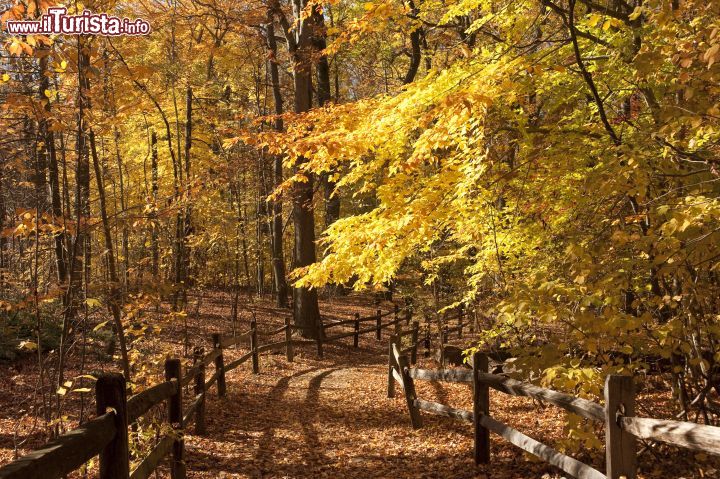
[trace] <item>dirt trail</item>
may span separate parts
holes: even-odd
[[[352,348],[352,337],[324,346],[324,359],[318,359],[315,345],[297,346],[294,363],[287,363],[284,354],[265,354],[260,357],[260,374],[253,375],[249,361],[227,373],[227,396],[218,399],[215,386],[208,393],[205,436],[196,436],[192,422],[186,426],[186,461],[189,478],[435,478],[550,479],[562,477],[553,468],[534,460],[498,437],[491,436],[491,465],[476,468],[472,460],[472,425],[423,413],[424,426],[416,431],[410,427],[406,404],[399,390],[396,399],[387,399],[387,331],[379,342],[372,334],[361,335],[359,348]],[[11,459],[16,438],[26,439],[17,452],[23,455],[47,441],[33,416],[18,406],[32,400],[35,380],[31,359],[0,371],[0,384],[5,392],[0,398],[0,464]],[[219,331],[228,334],[233,330],[229,320],[229,296],[208,291],[186,332],[181,322],[169,323],[161,335],[150,337],[142,347],[147,359],[154,358],[157,377],[149,377],[150,383],[162,380],[161,363],[168,354],[190,361],[183,348],[183,337],[192,345],[208,345],[210,334]],[[492,416],[555,448],[568,433],[563,429],[566,418],[561,410],[491,391]],[[708,471],[696,474],[692,453],[673,452],[666,461],[646,453],[640,459],[642,478],[717,477]],[[417,382],[418,397],[470,410],[472,394],[467,384]],[[357,311],[365,317],[380,307],[386,312],[392,304],[375,304],[371,298],[352,296],[321,304],[324,317],[347,320]],[[260,332],[279,328],[288,312],[276,309],[269,299],[244,304],[237,332],[249,329],[250,309],[256,315]],[[573,455],[603,471],[601,451],[584,452]],[[247,347],[225,350],[226,364],[247,352]],[[87,366],[87,370],[106,370],[115,366],[97,361]],[[420,367],[437,367],[420,352]],[[282,340],[282,334],[271,338],[261,336],[260,344]],[[66,409],[75,414],[78,406],[76,396]],[[163,466],[158,477],[168,477],[167,468]],[[164,408],[158,408],[156,415],[164,417]],[[189,390],[185,396],[186,404],[192,396]]]
[[[386,399],[386,343],[366,335],[357,350],[346,344],[326,345],[325,359],[319,360],[313,347],[298,348],[295,363],[288,363],[283,355],[262,355],[260,373],[253,376],[248,363],[228,374],[228,395],[224,398],[211,397],[207,405],[207,434],[203,437],[193,435],[193,428],[189,425],[186,446],[188,478],[313,478],[317,477],[408,478],[455,478],[488,477],[484,468],[476,468],[472,461],[472,426],[447,419],[425,416],[425,426],[416,432],[411,428],[403,398]],[[519,453],[498,444],[493,451],[492,478],[539,478],[549,471],[547,467],[529,462]],[[451,403],[467,407],[471,391],[464,385],[435,385],[419,389],[425,398],[450,398]],[[528,414],[535,408],[516,404],[517,413]]]

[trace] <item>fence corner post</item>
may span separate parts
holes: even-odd
[[[387,398],[394,398],[395,386],[395,380],[393,375],[396,365],[394,360],[393,351],[393,345],[396,340],[396,336],[391,335],[389,342],[388,353],[388,391]]]
[[[203,348],[197,347],[194,350],[193,355],[194,363],[197,369],[194,388],[195,400],[199,401],[194,415],[195,417],[195,430],[196,434],[201,435],[205,434],[206,430],[205,423],[205,398],[206,394],[205,387],[205,365],[203,361],[204,352]]]
[[[633,377],[624,375],[609,375],[606,380],[605,387],[605,426],[606,448],[606,474],[608,479],[619,479],[623,477],[627,479],[635,479],[637,474],[636,459],[636,438],[631,434],[623,431],[618,420],[620,416],[634,417],[635,395]]]
[[[259,358],[257,350],[258,346],[257,331],[257,325],[256,320],[254,317],[251,321],[251,330],[250,345],[252,357],[252,370],[253,374],[259,374]]]
[[[412,377],[410,377],[408,360],[406,356],[399,353],[399,348],[397,344],[392,345],[394,361],[396,363],[398,372],[402,380],[402,384],[410,416],[411,424],[414,429],[419,429],[422,425],[422,418],[420,414],[420,411],[416,404],[417,397]]]
[[[177,436],[173,445],[171,464],[171,479],[185,479],[186,475],[186,469],[184,461],[184,448],[182,402],[182,371],[180,359],[174,358],[168,358],[165,363],[165,380],[175,379],[177,384],[177,389],[174,395],[168,399],[168,421],[172,426],[174,431]]]
[[[473,415],[474,437],[474,458],[475,464],[488,464],[490,459],[490,441],[489,430],[481,425],[481,416],[489,414],[489,385],[479,382],[479,373],[488,373],[488,359],[486,355],[480,351],[476,351],[473,355],[472,359],[473,373]]]
[[[224,397],[226,394],[226,386],[224,362],[224,358],[222,344],[222,336],[218,333],[214,333],[212,336],[213,348],[217,349],[221,352],[215,360],[216,373],[218,374],[217,383],[217,387],[218,397]]]
[[[288,362],[293,362],[294,358],[294,353],[292,341],[292,333],[290,317],[286,315],[285,320],[285,330],[286,352],[286,358]]]
[[[377,340],[381,340],[382,317],[382,312],[379,308],[377,311],[376,318],[376,338]]]
[[[129,456],[128,433],[127,402],[125,378],[121,374],[111,373],[99,376],[95,385],[97,414],[102,415],[106,413],[108,408],[114,409],[114,419],[116,431],[112,440],[104,447],[99,456],[100,479],[127,479],[129,475]]]

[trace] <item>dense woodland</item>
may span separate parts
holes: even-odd
[[[88,392],[93,380],[83,362],[98,356],[121,372],[133,388],[150,383],[166,352],[146,355],[142,342],[168,328],[186,331],[198,317],[200,291],[224,292],[232,326],[254,314],[253,303],[264,298],[291,312],[302,336],[314,339],[322,313],[318,298],[341,302],[360,293],[408,306],[431,328],[441,329],[443,314],[463,308],[483,325],[466,347],[514,357],[513,376],[586,398],[600,399],[607,374],[635,374],[667,405],[667,417],[713,425],[720,420],[720,2],[691,0],[334,0],[186,0],[134,1],[92,0],[63,4],[71,14],[86,10],[148,20],[153,32],[143,36],[0,36],[0,354],[5,368],[20,362],[33,363],[33,405],[21,413],[36,418],[49,437],[77,417],[64,398]],[[561,439],[568,449],[601,447],[595,430],[576,416],[567,416]],[[22,0],[2,5],[2,20],[36,19],[55,1]]]

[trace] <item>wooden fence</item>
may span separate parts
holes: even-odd
[[[390,380],[388,384],[388,397],[394,397],[394,383],[398,382],[404,392],[412,427],[419,428],[423,425],[420,410],[472,423],[474,428],[474,458],[477,465],[490,463],[490,432],[496,433],[514,445],[577,478],[584,479],[634,479],[636,475],[636,438],[661,442],[720,456],[720,427],[685,422],[637,417],[634,410],[635,400],[633,376],[608,375],[604,388],[605,406],[592,401],[511,379],[500,375],[488,374],[488,357],[478,352],[472,358],[473,370],[450,369],[444,370],[430,370],[411,367],[409,358],[392,338],[389,347]],[[606,472],[602,472],[554,449],[491,417],[489,387],[509,395],[530,397],[543,401],[590,420],[603,423],[605,428]],[[469,411],[418,398],[415,391],[414,380],[422,380],[467,383],[473,386],[473,410]]]
[[[259,331],[255,320],[251,321],[250,330],[232,337],[224,337],[219,334],[212,334],[210,351],[206,354],[202,348],[194,348],[192,367],[183,373],[180,359],[168,359],[165,363],[165,381],[128,398],[125,380],[121,374],[99,374],[95,387],[97,417],[58,437],[41,448],[0,468],[0,479],[49,479],[62,477],[81,467],[95,456],[99,456],[99,479],[147,479],[166,457],[170,456],[170,470],[172,479],[186,478],[183,433],[187,424],[194,420],[195,434],[205,434],[205,401],[210,388],[215,385],[219,398],[226,395],[226,373],[250,360],[255,374],[260,370],[259,356],[265,352],[284,350],[288,361],[293,361],[295,345],[317,345],[318,354],[322,357],[324,344],[352,337],[354,347],[358,347],[359,335],[372,333],[381,340],[382,330],[394,326],[397,330],[402,322],[409,323],[412,312],[405,309],[403,318],[397,305],[393,310],[384,313],[380,310],[368,317],[360,317],[357,313],[352,319],[332,322],[320,321],[317,340],[292,338],[292,331],[302,329],[286,318],[284,326],[264,333]],[[153,408],[167,402],[169,432],[163,435],[147,456],[140,460],[134,469],[130,471],[128,426],[136,422]],[[225,363],[225,350],[249,341],[249,351],[232,362]],[[183,406],[183,388],[193,385],[193,397],[187,406]],[[351,332],[328,336],[327,331],[337,327],[353,327]],[[258,336],[269,338],[284,333],[284,339],[260,345]],[[206,380],[206,368],[214,365],[213,375]],[[360,324],[373,322],[371,327],[360,328]],[[382,322],[388,315],[394,315],[391,321]]]
[[[478,327],[475,316],[472,321],[468,317],[463,307],[458,307],[451,311],[445,313],[437,318],[436,332],[433,335],[431,321],[426,316],[424,325],[418,326],[423,330],[422,339],[422,343],[424,347],[424,354],[427,358],[431,353],[433,340],[438,342],[439,359],[441,364],[445,365],[445,347],[452,338],[454,333],[457,333],[457,339],[462,338],[464,331],[468,331],[473,335]],[[416,356],[418,351],[415,351]]]

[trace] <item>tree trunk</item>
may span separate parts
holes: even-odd
[[[314,180],[312,174],[308,174],[307,181],[295,182],[292,189],[293,205],[294,243],[295,267],[301,268],[316,263],[315,240],[315,227],[313,202]],[[293,32],[295,37],[294,47],[291,52],[293,61],[295,102],[295,113],[301,113],[309,111],[312,105],[312,48],[310,34],[310,20],[302,15],[307,3],[303,0],[293,0],[295,19],[301,19]],[[293,292],[295,321],[300,325],[303,336],[316,338],[320,315],[316,289],[304,287],[295,287]],[[297,172],[307,160],[300,157],[295,167]]]
[[[278,307],[287,307],[288,288],[283,247],[283,220],[282,216],[283,206],[281,197],[278,195],[269,206],[272,212],[271,235],[273,279],[274,279]],[[269,9],[266,31],[269,54],[269,68],[273,94],[275,114],[274,129],[281,132],[284,127],[282,118],[283,110],[282,93],[281,95],[277,57],[277,46],[275,37],[273,11]],[[282,156],[274,156],[273,161],[273,184],[276,189],[283,183]]]
[[[126,381],[130,382],[130,369],[125,337],[121,317],[121,308],[120,304],[122,300],[119,293],[119,282],[116,268],[115,255],[112,240],[111,231],[108,219],[103,179],[98,159],[94,133],[91,129],[89,135],[91,152],[99,197],[99,204],[106,250],[109,280],[109,304],[112,315],[120,349],[123,370]]]
[[[312,19],[313,25],[312,39],[313,47],[319,56],[316,70],[317,84],[317,104],[321,107],[328,103],[331,99],[331,93],[330,70],[327,57],[323,52],[326,47],[326,37],[327,33],[324,22],[324,15],[317,6],[313,8]],[[340,215],[340,198],[335,192],[336,182],[331,179],[333,171],[321,174],[320,180],[324,195],[325,210],[324,221],[324,229],[326,229],[338,219]]]
[[[411,58],[408,70],[403,80],[404,85],[412,82],[417,74],[421,59],[421,42],[423,35],[421,27],[417,27],[410,33],[411,51]],[[410,12],[408,15],[412,20],[417,20],[419,11],[412,0],[409,0],[408,5],[410,8]]]
[[[151,219],[153,220],[151,242],[152,268],[153,279],[157,282],[159,279],[159,255],[158,236],[157,211],[158,206],[157,202],[158,198],[158,159],[157,136],[154,128],[151,133],[151,185],[153,206],[152,208]]]
[[[54,133],[50,130],[47,118],[43,117],[40,122],[39,127],[44,142],[43,153],[46,158],[45,162],[48,170],[48,183],[53,223],[57,223],[63,216],[60,192],[58,163],[55,145]],[[56,270],[58,282],[62,283],[67,280],[67,272],[65,252],[64,246],[65,242],[65,233],[61,232],[54,236],[54,243],[56,266]],[[50,100],[46,98],[44,92],[50,89],[50,80],[46,73],[47,69],[48,56],[43,56],[40,60],[41,84],[39,93],[45,102],[45,115],[50,115]]]

